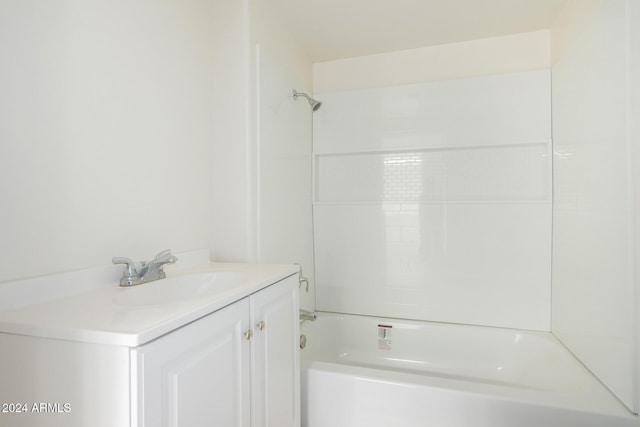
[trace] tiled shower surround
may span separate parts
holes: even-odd
[[[363,90],[318,94],[324,105],[314,116],[314,204],[317,304],[319,310],[541,330],[550,330],[551,208],[551,91],[549,70],[541,70]]]

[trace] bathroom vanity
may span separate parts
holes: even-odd
[[[291,265],[209,264],[161,280],[126,289],[113,284],[32,304],[25,304],[0,311],[0,412],[0,426],[123,426],[140,427],[220,425],[249,427],[276,426],[299,426],[298,268]]]

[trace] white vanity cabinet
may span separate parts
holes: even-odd
[[[249,427],[250,391],[250,343],[242,336],[249,329],[249,300],[245,299],[220,310],[150,343],[134,349],[131,354],[132,426],[182,427],[206,425],[236,427]]]
[[[132,427],[186,427],[209,426],[240,427],[298,427],[300,422],[299,405],[298,306],[298,280],[292,276],[149,343],[131,350]]]
[[[91,290],[0,311],[0,427],[218,427],[299,427],[299,338],[298,269],[292,265],[209,263],[173,276],[173,281],[158,281],[131,288],[114,287],[111,280]],[[34,284],[9,286],[8,290],[24,289],[24,295],[35,295],[55,284],[85,283],[87,273],[43,279]],[[209,292],[196,297],[179,299],[185,289],[195,293],[200,289],[192,285],[215,274],[234,281],[204,282]],[[11,297],[10,292],[0,290],[0,297]]]
[[[251,324],[254,331],[252,342],[252,427],[300,427],[300,403],[299,320],[298,277],[295,276],[253,295],[249,299],[251,310]]]

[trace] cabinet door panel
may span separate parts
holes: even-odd
[[[299,313],[297,277],[293,276],[277,283],[251,296],[252,325],[255,331],[252,381],[253,390],[253,423],[253,427],[295,427],[300,425],[299,402]],[[261,321],[263,326],[260,331]]]
[[[136,407],[138,426],[155,427],[188,427],[221,426],[249,427],[249,409],[250,397],[249,393],[250,345],[243,335],[249,327],[248,322],[249,302],[243,300],[134,350],[132,361],[132,372],[138,383],[132,390],[137,390],[138,396]]]

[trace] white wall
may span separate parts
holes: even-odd
[[[209,248],[214,261],[301,263],[313,285],[311,206],[311,116],[308,108],[290,97],[292,88],[311,92],[311,64],[263,2],[243,0],[84,1],[63,0],[55,3],[30,0],[0,3],[0,41],[2,92],[0,99],[0,260],[0,281],[109,264],[116,254],[142,260],[167,247],[179,252]],[[313,307],[313,286],[310,293],[303,293],[303,305]]]
[[[307,105],[293,100],[292,90],[311,92],[311,63],[303,51],[288,34],[267,2],[226,0],[214,2],[218,11],[219,52],[220,79],[216,79],[216,117],[221,119],[216,124],[216,136],[214,147],[213,183],[214,187],[213,234],[211,250],[213,260],[226,261],[272,263],[299,263],[310,283],[309,292],[301,291],[301,306],[312,310],[315,304],[313,280],[314,274],[311,214],[311,113]]]
[[[212,109],[214,64],[212,44],[216,37],[210,0],[144,0],[133,2],[122,0],[55,1],[28,0],[0,3],[0,79],[1,83],[0,108],[0,281],[108,264],[113,256],[148,257],[167,247],[177,252],[208,247],[210,238]]]
[[[633,411],[638,411],[638,304],[638,225],[640,188],[638,155],[639,149],[638,82],[640,47],[636,25],[640,20],[640,10],[636,0],[569,1],[553,28],[552,37],[553,61],[554,209],[553,296],[553,332]]]
[[[317,63],[313,65],[314,92],[323,93],[408,84],[494,74],[534,70],[548,68],[550,63],[549,30],[541,31],[448,44]]]
[[[248,0],[217,0],[212,2],[215,33],[213,40],[215,69],[211,76],[214,92],[212,123],[213,131],[211,169],[209,178],[212,182],[212,215],[210,251],[213,260],[235,262],[256,261],[255,232],[255,163],[250,112],[251,89],[250,13]]]
[[[255,123],[256,181],[256,239],[257,261],[264,263],[299,263],[309,283],[308,293],[306,285],[300,289],[301,307],[311,310],[315,308],[312,210],[311,190],[312,186],[312,165],[311,161],[312,139],[312,113],[305,99],[293,100],[292,90],[311,93],[311,62],[295,40],[288,34],[268,3],[257,1],[252,3],[252,24],[251,39],[255,89],[254,105]]]
[[[634,362],[636,382],[634,391],[636,403],[636,408],[640,408],[640,337],[640,299],[640,213],[640,184],[640,158],[640,75],[637,71],[640,67],[640,26],[636,25],[629,25],[629,43],[635,50],[629,50],[630,55],[629,62],[630,70],[636,70],[636,73],[629,73],[629,107],[631,148],[630,152],[631,170],[631,182],[635,183],[633,187],[633,219],[634,236],[633,245],[634,281],[633,290],[635,294],[634,321],[632,328],[632,334],[635,338],[635,358]],[[640,2],[627,2],[629,21],[640,22]]]

